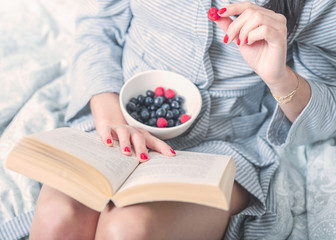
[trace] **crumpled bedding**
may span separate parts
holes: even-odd
[[[33,133],[64,126],[64,117],[69,98],[69,86],[66,74],[73,46],[74,15],[79,1],[53,0],[33,0],[29,1],[19,0],[2,1],[0,11],[0,152],[0,239],[19,239],[27,236],[41,185],[30,179],[5,169],[4,164],[9,152],[20,137]]]
[[[69,98],[69,82],[66,76],[73,48],[74,15],[81,1],[73,0],[11,0],[1,4],[0,13],[0,239],[22,239],[27,238],[41,184],[4,168],[4,163],[9,153],[19,138],[28,134],[64,126],[64,117]],[[274,181],[278,203],[277,210],[278,219],[272,231],[266,235],[263,239],[334,239],[336,235],[336,141],[332,139],[310,145],[280,149],[281,162]]]

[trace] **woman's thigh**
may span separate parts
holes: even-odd
[[[102,213],[99,218],[96,235],[96,239],[172,239],[176,240],[181,239],[191,239],[195,240],[200,239],[222,239],[229,221],[230,215],[235,214],[245,208],[248,202],[248,193],[241,187],[235,183],[232,194],[230,211],[225,211],[218,209],[195,204],[176,202],[156,202],[139,204],[121,208],[117,208],[110,204]]]

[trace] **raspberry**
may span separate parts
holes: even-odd
[[[181,123],[184,123],[188,121],[191,117],[190,116],[186,114],[182,114],[180,118]]]
[[[155,96],[163,96],[164,94],[164,88],[162,87],[157,87],[154,92]]]
[[[170,89],[167,89],[164,94],[167,99],[174,98],[176,94],[174,90]]]
[[[211,7],[208,12],[208,16],[209,20],[214,21],[218,20],[220,17],[217,13],[218,11],[218,9],[214,7]]]
[[[166,119],[161,117],[162,118],[158,118],[157,123],[156,123],[159,128],[163,128],[167,127],[168,124]]]

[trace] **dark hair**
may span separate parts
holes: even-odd
[[[299,21],[301,14],[302,10],[306,0],[269,0],[264,6],[264,7],[274,11],[277,13],[283,14],[286,17],[287,21],[287,29],[288,37],[295,30]]]

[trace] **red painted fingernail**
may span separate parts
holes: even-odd
[[[111,139],[107,139],[106,142],[108,144],[112,144],[112,140]]]
[[[129,147],[125,147],[124,150],[126,152],[130,152],[130,148]]]
[[[248,43],[248,37],[246,37],[246,43]]]
[[[172,149],[170,149],[170,152],[175,155],[176,154],[174,150]]]
[[[220,15],[226,12],[228,10],[226,8],[222,8],[216,13]]]
[[[230,37],[226,34],[224,38],[224,43],[227,43],[229,38]]]
[[[238,38],[237,43],[238,47],[240,44],[240,39]]]
[[[141,159],[143,160],[147,160],[148,158],[146,154],[145,153],[141,153],[140,156]]]

